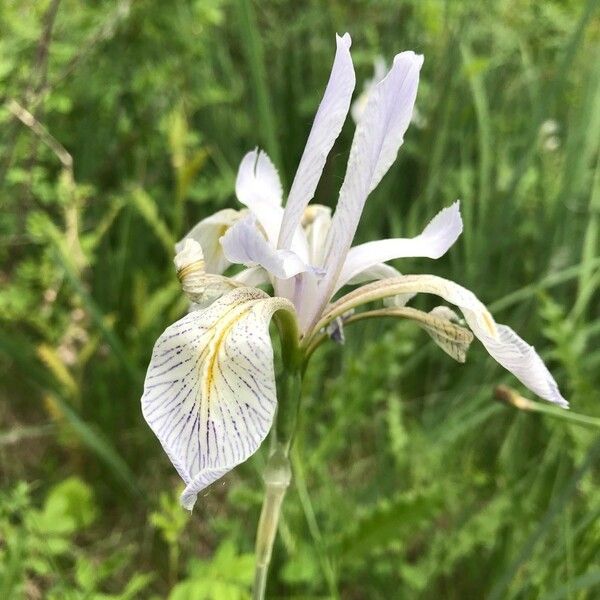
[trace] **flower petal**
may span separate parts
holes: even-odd
[[[415,257],[441,258],[454,243],[462,232],[463,228],[458,201],[441,211],[433,218],[420,235],[410,239],[402,238],[372,241],[351,248],[347,256],[334,291],[337,290],[370,267],[398,258]]]
[[[392,67],[387,76],[373,88],[355,134],[353,141],[345,177],[328,237],[325,261],[323,265],[327,273],[320,285],[320,303],[323,307],[333,293],[341,270],[355,233],[364,205],[369,194],[377,185],[395,159],[412,115],[423,57],[410,52],[404,52],[396,56]]]
[[[220,239],[233,224],[244,215],[245,211],[240,211],[232,209],[223,209],[207,218],[202,220],[195,226],[190,231],[174,248],[178,254],[183,248],[184,243],[188,238],[197,241],[202,247],[207,272],[211,273],[222,274],[230,265],[223,253],[220,243]]]
[[[357,285],[377,280],[388,279],[394,277],[398,277],[402,275],[397,269],[384,263],[378,263],[360,272],[347,282],[348,285]],[[415,295],[413,292],[408,294],[400,294],[393,296],[384,299],[384,305],[388,307],[404,307]]]
[[[194,310],[206,307],[218,298],[243,284],[221,275],[207,273],[201,245],[191,238],[186,238],[178,246],[180,250],[174,259],[178,277],[181,281],[182,289],[192,304]]]
[[[302,219],[301,224],[305,234],[308,248],[308,256],[311,264],[318,265],[322,264],[324,257],[325,243],[331,223],[331,208],[320,204],[311,204],[305,210]]]
[[[184,507],[191,510],[199,492],[254,453],[266,436],[271,426],[276,406],[276,394],[272,344],[269,335],[269,322],[277,310],[293,310],[289,302],[280,298],[270,298],[258,289],[239,288],[224,296],[205,309],[192,312],[166,329],[156,343],[145,380],[144,393],[141,400],[143,415],[186,484],[181,500]]]
[[[260,265],[274,277],[280,279],[287,279],[299,273],[314,270],[311,266],[306,264],[296,253],[290,250],[276,250],[271,247],[259,229],[252,217],[248,217],[235,224],[221,240],[222,247],[226,257],[232,262],[251,266]]]
[[[512,373],[528,388],[542,398],[566,408],[568,403],[561,394],[554,379],[533,347],[528,344],[507,326],[496,323],[490,313],[471,291],[451,281],[432,275],[407,275],[401,277],[373,282],[351,292],[333,303],[312,331],[317,331],[339,316],[354,308],[363,304],[399,294],[412,293],[425,293],[437,295],[460,308],[469,327],[494,359]]]
[[[270,283],[269,275],[262,267],[256,266],[245,269],[231,277],[232,280],[245,286],[252,287],[256,287]]]
[[[240,164],[236,181],[236,194],[240,202],[249,208],[255,216],[265,231],[269,240],[274,245],[277,241],[283,215],[282,202],[282,188],[277,171],[267,154],[259,149],[255,149],[245,155]]]
[[[363,91],[357,99],[353,103],[351,107],[351,115],[355,123],[358,124],[363,114],[368,101],[369,95],[373,87],[387,75],[388,68],[385,59],[381,56],[377,56],[374,61],[374,70],[373,77],[365,82]]]
[[[277,248],[290,249],[295,231],[299,226],[305,208],[313,197],[324,167],[327,157],[340,133],[348,112],[355,83],[355,75],[350,53],[351,39],[347,32],[343,37],[336,36],[337,49],[329,80],[323,97],[317,112],[288,197]]]
[[[282,186],[276,168],[266,153],[258,148],[246,154],[240,164],[236,181],[236,194],[239,200],[249,208],[256,202],[263,202],[273,206],[282,206]]]

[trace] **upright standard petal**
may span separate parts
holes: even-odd
[[[276,168],[266,153],[258,148],[247,153],[241,161],[236,181],[236,194],[239,200],[249,208],[256,202],[264,202],[271,206],[280,206],[282,202],[282,186]]]
[[[350,53],[351,39],[347,32],[343,37],[336,36],[337,49],[329,80],[323,97],[318,109],[287,200],[277,248],[290,249],[294,234],[299,226],[305,208],[313,197],[324,167],[327,157],[340,133],[348,112],[355,83],[355,75]]]
[[[542,398],[566,408],[568,403],[561,394],[554,379],[533,347],[520,338],[514,331],[505,325],[497,324],[490,313],[471,291],[451,281],[432,275],[407,275],[401,277],[377,281],[357,289],[342,297],[331,306],[317,324],[314,330],[320,329],[342,314],[363,304],[399,294],[424,293],[437,295],[460,308],[468,325],[474,334],[483,344],[491,356],[500,364],[512,373],[528,388]]]
[[[282,188],[277,171],[267,154],[259,149],[255,149],[245,155],[240,164],[236,181],[236,195],[240,202],[249,208],[263,228],[270,242],[274,245],[277,241],[279,234],[283,212],[281,205],[282,201]]]
[[[272,344],[269,334],[269,322],[277,310],[294,310],[289,302],[281,298],[270,298],[258,289],[239,288],[224,296],[205,309],[192,312],[166,329],[156,343],[146,377],[142,402],[143,415],[186,484],[181,500],[183,506],[191,511],[199,492],[252,455],[258,448],[270,429],[276,408],[276,394]]]
[[[320,302],[322,307],[331,296],[353,239],[364,205],[369,194],[378,184],[395,159],[412,115],[423,57],[410,52],[404,52],[396,56],[392,67],[386,77],[373,88],[355,134],[344,180],[328,238],[324,267],[327,273],[320,285]]]
[[[306,264],[296,253],[290,250],[274,250],[262,234],[253,218],[249,217],[240,221],[228,231],[221,241],[225,255],[229,261],[248,266],[260,265],[270,273],[274,278],[287,279],[299,273],[314,270],[311,266]]]
[[[195,226],[190,231],[181,241],[176,244],[175,249],[178,254],[181,251],[186,240],[191,239],[197,242],[201,245],[205,262],[206,271],[210,273],[222,274],[230,265],[223,253],[220,243],[220,239],[232,225],[244,215],[246,211],[240,211],[232,209],[223,209],[208,217],[202,220]]]
[[[351,248],[346,258],[334,290],[335,292],[355,277],[379,263],[383,263],[397,258],[418,257],[425,257],[436,259],[444,255],[462,233],[463,225],[459,209],[459,201],[441,211],[433,218],[420,235],[409,239],[402,238],[373,241]]]

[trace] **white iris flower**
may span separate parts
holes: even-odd
[[[413,319],[449,354],[462,363],[474,333],[493,357],[540,397],[565,407],[569,406],[536,351],[507,326],[498,324],[472,292],[449,280],[431,275],[402,275],[385,262],[402,257],[441,258],[463,231],[458,202],[444,209],[415,238],[379,240],[351,247],[365,202],[395,160],[412,116],[423,57],[409,51],[396,55],[387,74],[371,88],[355,132],[345,176],[333,216],[326,206],[310,205],[327,158],[347,116],[355,84],[349,34],[339,37],[332,70],[286,202],[282,207],[283,191],[276,169],[264,151],[253,150],[241,160],[235,192],[245,208],[240,211],[225,209],[200,222],[177,246],[176,267],[185,292],[192,302],[190,313],[166,329],[156,343],[146,377],[142,406],[144,416],[186,484],[181,503],[191,510],[200,491],[255,453],[272,426],[278,399],[269,323],[274,318],[284,336],[283,367],[301,372],[312,351],[340,324],[383,315]],[[426,313],[404,305],[418,293],[432,294],[459,308],[469,328],[462,327],[453,311],[443,306]],[[364,304],[387,299],[384,308],[354,312]],[[222,274],[232,264],[243,264],[246,268],[231,278]],[[363,284],[332,302],[332,298],[347,284]],[[256,286],[272,284],[273,298]]]

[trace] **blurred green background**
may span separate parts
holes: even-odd
[[[241,156],[258,144],[269,152],[289,186],[334,58],[334,32],[351,32],[359,91],[372,73],[373,58],[411,48],[426,55],[417,104],[419,119],[410,128],[396,164],[367,203],[357,240],[416,234],[438,210],[460,197],[466,231],[443,260],[405,260],[396,265],[404,272],[432,272],[472,288],[501,321],[513,327],[542,353],[574,411],[600,417],[600,59],[598,2],[575,0],[363,0],[319,2],[228,0],[136,1],[0,0],[0,598],[110,598],[233,599],[249,597],[254,536],[262,495],[263,451],[210,488],[190,517],[177,505],[181,482],[140,414],[143,375],[156,337],[187,308],[172,267],[173,243],[196,221],[222,207],[236,206],[232,187]],[[600,598],[599,430],[501,405],[491,399],[496,384],[519,385],[474,343],[466,365],[457,365],[413,325],[386,321],[349,329],[346,346],[328,345],[316,354],[308,374],[300,427],[293,454],[295,481],[286,501],[267,592],[269,598],[585,599]],[[334,206],[354,128],[349,119],[330,157],[316,197],[319,202]]]

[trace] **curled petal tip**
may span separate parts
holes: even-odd
[[[350,48],[352,42],[350,34],[347,32],[342,35],[336,34],[336,39],[338,42],[342,42],[347,46],[345,47]]]
[[[177,253],[173,261],[178,272],[192,263],[204,260],[204,257],[201,245],[197,241],[190,238],[186,238],[176,246]]]

